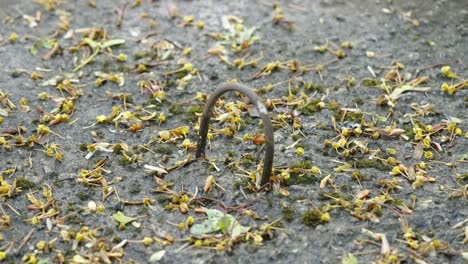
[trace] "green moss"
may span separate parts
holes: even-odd
[[[12,72],[11,72],[10,76],[13,78],[19,78],[21,75],[21,71],[15,70]]]
[[[294,141],[296,141],[300,139],[300,136],[297,134],[291,134],[291,139]]]
[[[389,203],[390,204],[396,206],[402,206],[406,205],[403,200],[396,198],[394,198],[390,200]]]
[[[364,118],[364,114],[363,113],[359,113],[347,112],[344,120],[350,121],[359,122]]]
[[[64,185],[64,181],[55,181],[54,183],[53,181],[53,186],[57,188],[62,188]]]
[[[104,132],[100,130],[95,130],[97,131],[94,131],[96,135],[97,138],[103,138],[104,136]]]
[[[377,204],[370,204],[367,208],[368,211],[375,214],[376,216],[381,217],[383,214],[383,209],[381,205]]]
[[[300,88],[298,87],[291,87],[290,89],[290,93],[294,95],[298,94],[300,92]],[[286,94],[286,96],[289,95],[289,90]]]
[[[126,103],[134,103],[133,95],[131,94],[129,94],[125,99]]]
[[[374,87],[378,85],[378,81],[374,79],[364,79],[362,83],[364,86],[369,87]]]
[[[81,143],[79,146],[79,150],[82,151],[87,151],[88,149],[87,148],[88,144],[86,143]]]
[[[122,65],[118,65],[117,70],[119,72],[123,72],[128,73],[133,71],[134,70],[133,68],[120,64]]]
[[[288,207],[284,207],[282,211],[282,217],[285,221],[290,222],[292,222],[294,220],[294,216],[295,212],[294,208],[290,206],[286,206]]]
[[[268,86],[264,86],[259,88],[258,88],[256,92],[258,96],[259,95],[263,95],[270,91],[272,90],[270,89],[273,89]],[[228,69],[231,70],[235,68],[233,67],[229,67],[228,65]]]
[[[129,187],[129,193],[132,194],[136,194],[140,193],[141,189],[141,185],[137,182],[133,182]]]
[[[364,175],[359,171],[354,171],[352,174],[352,179],[357,182],[360,182],[368,180],[366,176]]]
[[[179,105],[173,104],[169,109],[168,108],[169,112],[175,115],[179,115],[183,113],[183,107]]]
[[[301,169],[305,169],[307,170],[312,168],[312,166],[315,166],[308,160],[302,160],[304,161],[294,163],[290,166],[288,167],[292,169],[298,168]]]
[[[364,116],[365,115],[361,112],[347,112],[340,110],[336,112],[335,112],[334,116],[336,120],[340,120],[343,119],[343,121],[350,121],[359,123],[363,120]],[[343,116],[344,114],[344,118]]]
[[[332,99],[329,104],[326,105],[326,107],[328,110],[335,111],[340,109],[341,108],[339,104],[336,100]]]
[[[292,168],[310,169],[311,169],[313,165],[312,162],[308,161],[309,160],[305,160],[297,163],[292,164],[290,167],[290,168],[294,169]]]
[[[325,158],[326,157],[330,156],[330,148],[329,148],[325,146],[321,149],[321,156],[322,154]]]
[[[242,184],[242,181],[241,180],[238,180],[234,181],[233,185],[233,189],[237,189],[236,190],[240,188]]]
[[[178,72],[174,74],[175,78],[177,79],[181,79],[185,77],[186,76],[186,72],[184,71],[180,71],[182,72]]]
[[[88,200],[90,197],[91,196],[87,193],[83,191],[80,191],[76,193],[76,196],[82,201]]]
[[[203,107],[198,105],[194,105],[196,106],[191,106],[186,110],[186,114],[188,121],[192,121],[193,122],[197,121],[198,118],[196,114],[201,114],[203,111]]]
[[[30,181],[25,178],[27,177],[22,176],[17,178],[16,179],[16,186],[23,190],[34,189],[37,185],[37,184]]]
[[[242,125],[245,124],[247,126],[258,126],[259,122],[256,120],[252,118],[246,118],[242,119],[241,123]]]
[[[360,105],[364,104],[364,100],[362,98],[358,97],[354,97],[352,101],[354,103],[358,105]]]
[[[307,185],[316,183],[319,179],[316,175],[309,173],[307,170],[311,169],[313,166],[312,162],[306,160],[301,162],[295,163],[290,166],[291,171],[290,176],[285,182],[288,185]]]
[[[137,215],[149,215],[149,211],[147,207],[145,206],[143,207],[139,207],[139,209],[137,211]]]
[[[305,90],[310,91],[321,91],[323,88],[324,87],[320,84],[316,84],[309,82],[304,82],[303,86]]]
[[[355,168],[375,168],[381,170],[387,170],[392,167],[376,159],[372,160],[366,159],[362,159],[360,160],[356,160],[351,163]]]
[[[312,115],[321,110],[322,109],[318,106],[316,105],[321,101],[318,99],[314,100],[313,100],[307,104],[307,105],[302,108],[301,109],[301,113],[308,116]]]
[[[170,147],[163,145],[159,145],[154,151],[157,153],[168,155],[172,154],[173,152],[173,151]]]
[[[322,130],[332,130],[332,126],[328,124],[320,122],[318,122],[315,127],[316,128]]]
[[[155,198],[157,203],[161,205],[162,206],[164,206],[170,203],[171,200],[172,199],[167,196],[162,194],[157,194]]]
[[[236,138],[238,137],[234,138],[234,143],[235,145],[239,145],[243,143],[243,140],[240,138]]]
[[[124,157],[122,157],[119,162],[119,165],[122,166],[126,166],[132,163],[130,160]]]
[[[256,164],[257,161],[253,155],[254,154],[249,153],[245,155],[240,159],[240,164],[245,167],[252,166],[250,165]]]
[[[109,68],[111,64],[109,61],[105,61],[102,63],[101,70],[103,72],[108,72],[109,70]]]
[[[237,189],[236,190],[242,187],[243,186],[247,186],[250,181],[250,178],[244,178],[242,179],[236,180],[233,184],[233,189]],[[246,191],[249,189],[243,189]]]
[[[69,218],[68,219],[71,224],[78,225],[82,225],[83,223],[83,222],[79,216],[77,215],[73,215],[75,216],[72,216]]]
[[[341,191],[345,192],[353,190],[352,189],[352,187],[347,184],[344,184],[339,187]]]
[[[412,127],[409,127],[405,128],[405,134],[410,140],[414,139],[415,134],[414,133]]]
[[[139,52],[137,53],[136,53],[133,55],[135,60],[137,60],[147,57],[152,57],[152,53],[150,52]]]
[[[286,184],[289,185],[308,185],[316,183],[320,180],[319,179],[316,175],[310,174],[299,174],[291,173],[290,178],[285,181]]]
[[[291,197],[291,201],[292,203],[296,201],[305,200],[307,197],[304,195],[297,195],[299,196],[295,196]]]
[[[76,211],[76,207],[75,203],[68,203],[66,207],[67,212],[68,211],[72,211],[70,212]]]
[[[319,210],[313,209],[314,210],[310,210],[304,213],[301,219],[301,222],[305,225],[313,227],[317,226],[322,223],[325,222],[321,220],[322,214]]]
[[[333,197],[337,199],[349,200],[343,194],[339,192],[332,192],[328,193],[324,192],[320,192],[319,195],[318,199],[322,201],[328,200],[332,199],[329,197]]]
[[[138,154],[145,153],[148,151],[140,145],[133,145],[132,148],[133,153]]]

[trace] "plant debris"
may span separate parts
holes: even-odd
[[[429,1],[309,1],[287,2],[245,1],[217,4],[215,9],[200,1],[134,1],[0,0],[0,175],[0,263],[136,263],[263,262],[272,259],[278,262],[310,262],[318,258],[325,263],[462,263],[467,260],[468,223],[466,209],[468,165],[466,109],[468,105],[467,89],[465,9],[461,1],[447,1],[437,8]]]

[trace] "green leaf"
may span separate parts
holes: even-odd
[[[29,51],[31,51],[29,52],[33,55],[36,55],[38,51],[37,47],[37,43],[33,44]]]
[[[227,217],[231,218],[228,225],[227,226],[228,229],[226,231],[231,234],[231,237],[235,238],[249,231],[250,229],[250,227],[246,227],[241,225],[235,218],[230,215],[227,215]]]
[[[152,254],[150,258],[149,257],[149,262],[154,263],[160,261],[164,256],[166,252],[165,250],[161,250],[159,251],[158,251]]]
[[[463,259],[468,261],[468,252],[462,252],[461,255]]]
[[[126,225],[127,224],[131,222],[136,220],[136,218],[126,216],[121,212],[119,211],[113,215],[114,219],[120,224]]]
[[[386,122],[387,121],[387,117],[378,115],[375,115],[376,119],[380,122]]]
[[[213,220],[222,218],[224,215],[225,214],[220,211],[215,209],[211,209],[203,208],[209,219],[213,219]]]
[[[424,92],[430,91],[431,88],[429,87],[416,87],[406,84],[400,87],[396,88],[389,96],[391,99],[396,100],[400,97],[403,93],[411,91]]]
[[[347,255],[342,258],[342,264],[358,264],[358,261],[356,257],[351,253],[347,253]]]
[[[94,49],[95,48],[101,45],[99,43],[92,40],[88,38],[84,38],[83,40],[86,44]]]
[[[105,48],[117,45],[120,45],[125,43],[125,40],[123,39],[112,39],[100,44],[101,48]]]
[[[221,226],[219,225],[219,221],[213,220],[208,220],[210,219],[206,220],[200,224],[194,224],[190,229],[190,233],[193,235],[202,235],[214,232],[221,230]]]
[[[461,156],[459,156],[461,157],[457,160],[461,162],[466,161],[468,160],[468,154],[465,154]]]
[[[42,41],[42,47],[47,49],[51,49],[53,46],[52,40],[47,40],[49,41]]]
[[[240,44],[244,42],[245,41],[250,41],[255,42],[253,41],[260,39],[257,37],[253,37],[253,35],[257,28],[255,27],[250,27],[252,28],[247,28],[243,31],[239,33],[238,43]]]
[[[251,227],[246,227],[241,225],[232,215],[228,214],[224,214],[218,210],[214,209],[210,209],[204,208],[205,212],[209,218],[200,224],[193,225],[190,229],[190,233],[193,235],[203,235],[214,232],[220,231],[226,234],[230,234],[234,238],[248,231]]]
[[[49,258],[45,258],[43,259],[38,259],[40,260],[36,263],[39,264],[47,264],[51,263],[51,262]]]

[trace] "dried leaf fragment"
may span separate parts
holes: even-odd
[[[144,171],[151,174],[153,173],[157,173],[159,175],[166,174],[169,172],[164,169],[164,168],[156,166],[152,166],[152,165],[145,164],[144,167],[146,170]]]

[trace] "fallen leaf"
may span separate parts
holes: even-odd
[[[158,251],[152,254],[150,258],[149,257],[149,262],[151,263],[155,263],[161,260],[164,256],[166,252],[165,250],[162,250]]]
[[[200,224],[193,225],[190,229],[190,233],[193,235],[203,235],[214,232],[219,231],[230,234],[233,239],[248,231],[251,227],[246,227],[241,225],[233,216],[229,214],[225,214],[220,211],[215,209],[211,209],[203,208],[208,217],[209,218]]]
[[[370,195],[370,191],[366,189],[361,191],[356,195],[356,198],[361,199],[361,200],[369,196]]]
[[[119,211],[113,215],[114,219],[120,224],[126,225],[127,224],[132,222],[136,220],[136,218],[126,216],[121,212]]]
[[[321,189],[325,188],[328,183],[330,183],[330,184],[334,182],[331,179],[331,174],[328,175],[321,180],[320,185],[320,189]]]
[[[414,149],[413,158],[417,160],[420,160],[421,159],[423,154],[424,154],[423,144],[421,140],[415,147]]]
[[[146,164],[144,166],[145,170],[146,168],[145,172],[150,173],[156,173],[160,175],[163,174],[167,174],[168,172],[163,168],[159,167]]]
[[[351,253],[347,253],[342,259],[342,264],[358,264],[358,261],[356,257]]]
[[[252,139],[254,140],[252,140],[255,145],[257,145],[264,144],[266,141],[264,136],[260,134],[258,135],[257,135]]]
[[[212,189],[212,185],[217,182],[216,181],[215,176],[211,175],[207,177],[204,188],[204,192],[208,192]]]

